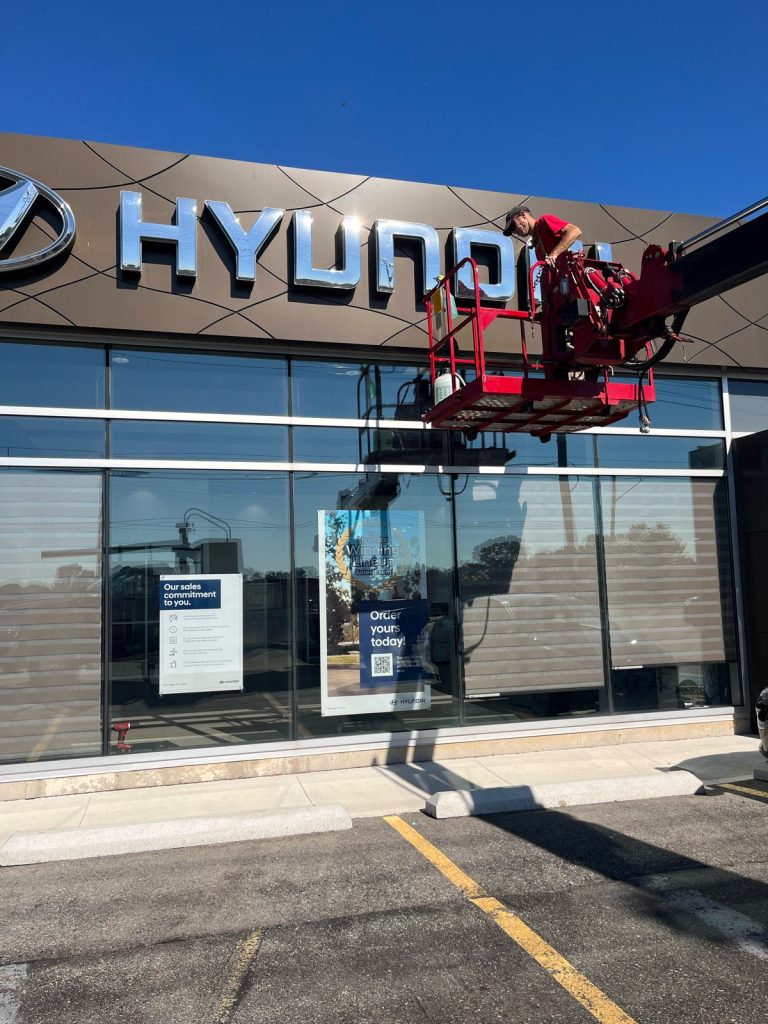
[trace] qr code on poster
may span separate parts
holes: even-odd
[[[371,677],[377,677],[392,676],[393,672],[393,655],[390,653],[386,654],[372,654]]]

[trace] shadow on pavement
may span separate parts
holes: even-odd
[[[683,892],[719,903],[749,907],[748,913],[755,921],[757,932],[755,937],[768,953],[768,885],[735,872],[636,838],[603,825],[579,820],[564,811],[542,810],[532,812],[478,816],[483,822],[545,851],[564,862],[601,875],[604,879],[629,886],[640,895],[644,913],[688,935],[692,931],[690,914],[682,914],[665,900],[665,895]],[[700,926],[695,930],[707,941],[718,944],[723,942],[723,934]],[[686,799],[709,800],[718,798],[700,796]]]
[[[513,813],[476,815],[476,819],[551,854],[562,862],[600,875],[607,880],[629,886],[639,895],[641,910],[634,910],[688,935],[692,930],[691,917],[665,900],[665,894],[691,890],[706,900],[749,906],[752,918],[761,913],[761,908],[768,908],[768,885],[600,824],[583,821],[565,812],[541,808]],[[476,793],[485,789],[445,765],[427,759],[434,752],[434,743],[431,748],[419,747],[420,762],[386,763],[386,773],[395,777],[410,790],[430,795],[442,790],[468,790]],[[716,754],[682,761],[666,771],[688,770],[706,784],[731,777],[745,779],[761,760],[755,751]],[[762,916],[756,919],[756,926],[763,931],[757,937],[768,953],[768,909],[762,909]],[[723,935],[698,923],[696,929],[708,943],[723,943]],[[526,786],[515,787],[522,795],[534,796]],[[701,802],[719,797],[690,797]]]
[[[688,770],[706,784],[714,784],[718,782],[735,781],[751,777],[755,769],[766,763],[757,750],[757,739],[755,739],[755,750],[707,755],[684,760],[673,766],[670,770]]]

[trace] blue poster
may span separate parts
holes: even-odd
[[[425,667],[425,651],[429,618],[429,605],[426,599],[416,599],[408,601],[371,601],[361,602],[358,607],[358,614],[360,669],[360,686],[367,689],[379,687],[386,682],[391,683],[418,682],[423,680]]]

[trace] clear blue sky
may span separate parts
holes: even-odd
[[[127,4],[42,1],[34,4],[12,3],[2,14],[3,79],[0,130],[85,139],[168,150],[630,206],[725,216],[768,194],[768,7],[760,0],[721,3],[687,0],[546,0],[540,3],[381,0],[377,3],[293,0],[192,2],[134,0]]]

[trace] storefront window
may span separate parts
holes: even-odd
[[[103,458],[105,454],[106,429],[104,421],[91,419],[0,416],[0,455],[8,457],[89,458]]]
[[[458,724],[453,592],[450,480],[445,476],[322,474],[294,474],[299,708],[299,737],[360,733],[399,732]]]
[[[768,429],[768,381],[733,379],[729,379],[729,400],[732,429],[738,432],[753,432]]]
[[[285,415],[287,411],[287,368],[284,360],[242,356],[212,355],[196,352],[125,350],[112,350],[110,357],[111,405],[117,409],[238,414]]]
[[[503,450],[507,453],[504,459],[496,458],[496,465],[563,467],[591,467],[595,465],[594,445],[595,439],[594,435],[582,433],[552,435],[546,443],[531,434],[510,431],[505,433],[497,432],[482,432],[475,438],[464,442],[471,458],[472,453],[480,453],[476,465],[490,464],[490,452]],[[456,431],[458,438],[463,441],[464,435]]]
[[[293,443],[294,461],[303,462],[348,463],[367,465],[424,465],[447,464],[450,459],[449,439],[445,431],[406,429],[395,430],[376,426],[356,427],[293,427]]]
[[[101,477],[99,473],[26,469],[1,469],[0,474],[0,748],[0,761],[17,762],[101,754],[102,668]]]
[[[177,472],[111,472],[110,477],[111,696],[109,713],[113,751],[116,747],[118,721],[131,724],[129,739],[136,750],[168,750],[285,739],[289,737],[291,668],[291,618],[288,486],[285,473]],[[180,595],[178,608],[160,609],[169,586],[173,595]],[[232,652],[233,638],[241,637],[241,650]],[[192,593],[204,598],[195,608]]]
[[[720,381],[713,379],[705,379],[688,376],[666,376],[654,374],[656,398],[649,408],[653,427],[659,429],[718,430],[723,429],[722,403]],[[617,374],[615,379],[637,384],[637,377],[625,374]],[[632,426],[632,414],[628,420],[618,422],[617,426]]]
[[[288,427],[254,424],[222,424],[157,421],[148,422],[121,420],[111,422],[110,435],[110,455],[115,458],[173,459],[207,461],[288,461]]]
[[[0,342],[0,405],[72,408],[103,408],[105,399],[105,355],[104,348],[7,342]]]
[[[419,420],[423,411],[431,404],[431,388],[428,370],[422,367],[366,363],[339,363],[293,360],[291,365],[292,411],[294,416],[335,418]]]
[[[468,722],[590,714],[607,710],[603,664],[603,637],[598,580],[593,480],[581,478],[471,477],[456,492],[456,524],[464,672]]]
[[[663,479],[608,476],[600,481],[604,538],[614,711],[621,712],[725,705],[733,702],[731,683],[735,675],[732,586],[727,542],[728,532],[723,480]]]
[[[603,468],[637,468],[660,469],[664,468],[687,469],[723,469],[725,457],[725,443],[719,439],[647,436],[603,435],[598,440],[599,465]]]

